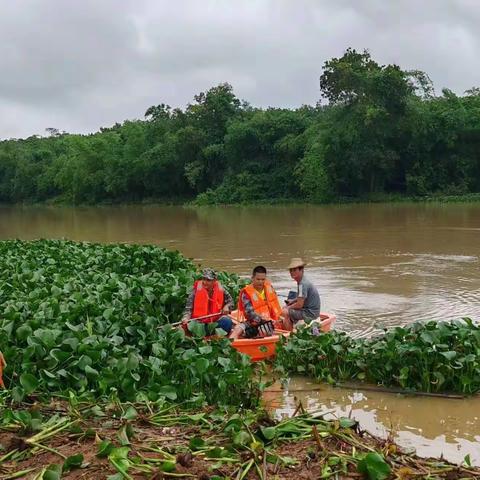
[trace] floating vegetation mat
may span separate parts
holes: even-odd
[[[0,349],[8,362],[3,379],[14,400],[20,401],[32,394],[42,395],[67,394],[69,390],[95,398],[115,393],[124,400],[134,401],[138,395],[145,393],[151,401],[162,397],[179,402],[188,401],[200,404],[204,402],[246,406],[253,406],[259,398],[251,362],[234,350],[227,339],[206,343],[201,339],[187,338],[181,330],[172,328],[168,324],[179,320],[189,291],[198,273],[196,267],[179,253],[152,246],[128,245],[108,245],[44,240],[32,242],[14,241],[0,242]],[[238,277],[221,273],[221,281],[233,294],[238,288]]]
[[[461,467],[438,460],[423,460],[404,452],[390,440],[379,440],[360,430],[355,420],[344,418],[333,421],[300,411],[291,418],[276,422],[261,410],[255,411],[266,383],[262,379],[263,365],[257,366],[230,346],[229,340],[222,338],[207,343],[168,325],[180,318],[187,293],[198,276],[198,268],[178,253],[152,246],[88,244],[62,241],[0,242],[0,348],[8,362],[3,376],[8,390],[0,394],[0,479],[56,480],[61,478],[122,480],[179,478],[230,479],[366,478],[371,480],[421,478],[480,478],[480,470],[470,466],[468,456]],[[330,382],[355,379],[425,391],[451,391],[470,394],[480,389],[480,329],[468,320],[449,324],[427,324],[396,329],[377,339],[356,341],[338,332],[314,337],[304,330],[280,348],[274,367],[282,373],[302,373]],[[221,274],[221,281],[234,296],[241,284],[237,276]]]
[[[321,335],[314,336],[309,329],[303,329],[277,349],[276,369],[281,375],[302,374],[330,383],[357,380],[413,392],[452,393],[471,395],[480,392],[480,326],[468,318],[450,322],[419,322],[402,327],[394,327],[378,337],[354,339],[344,332],[335,331]]]
[[[160,403],[125,404],[113,403],[104,405],[76,403],[72,397],[70,402],[52,402],[48,405],[32,405],[13,411],[4,409],[0,427],[0,479],[23,478],[41,480],[72,478],[120,480],[125,479],[148,479],[155,480],[171,478],[222,479],[295,479],[330,478],[334,479],[361,478],[376,480],[389,479],[443,479],[480,478],[480,469],[468,465],[456,466],[442,460],[424,459],[405,453],[390,440],[380,440],[360,430],[358,424],[350,418],[328,421],[314,414],[307,414],[298,409],[295,415],[278,422],[273,420],[264,412],[245,411],[240,414],[212,409],[190,411]]]

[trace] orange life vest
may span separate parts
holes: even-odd
[[[252,284],[248,285],[240,292],[238,304],[238,308],[244,318],[245,318],[245,308],[241,299],[243,293],[245,293],[249,298],[256,313],[267,318],[278,320],[281,314],[282,310],[275,291],[269,281],[265,281],[264,288],[265,299],[262,299],[261,297],[255,289]]]
[[[201,323],[209,323],[217,321],[221,315],[220,313],[224,305],[224,290],[221,284],[217,281],[214,282],[212,295],[210,298],[207,290],[203,285],[202,281],[200,279],[194,283],[194,290],[195,294],[192,315],[192,319],[216,313],[219,313],[219,315],[200,320]]]

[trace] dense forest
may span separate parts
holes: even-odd
[[[221,84],[195,96],[194,101],[183,110],[162,104],[148,108],[144,120],[128,121],[89,135],[68,134],[49,127],[46,137],[33,136],[26,139],[12,139],[0,141],[0,203],[56,201],[75,204],[84,203],[153,201],[194,201],[200,204],[290,200],[324,202],[388,195],[404,196],[457,195],[480,192],[480,89],[474,88],[459,96],[446,88],[437,96],[427,75],[419,71],[406,71],[395,65],[379,65],[368,53],[348,49],[341,58],[333,58],[324,64],[319,93],[323,100],[316,105],[290,109],[276,108],[260,109],[238,99],[229,83]]]

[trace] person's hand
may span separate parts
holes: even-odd
[[[274,321],[274,329],[285,329],[282,316],[278,320]]]
[[[230,309],[228,305],[225,305],[222,310],[223,315],[224,314],[228,314],[230,313]]]

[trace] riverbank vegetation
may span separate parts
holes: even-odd
[[[222,339],[205,345],[200,339],[186,337],[181,330],[171,328],[168,324],[179,320],[189,291],[198,273],[195,265],[178,253],[152,246],[124,245],[105,245],[45,240],[34,242],[10,241],[0,242],[0,349],[7,359],[5,383],[10,386],[13,397],[18,401],[31,394],[64,394],[73,391],[77,395],[105,397],[115,393],[123,400],[134,400],[139,395],[146,395],[151,401],[163,397],[180,402],[256,406],[259,396],[259,388],[249,361],[231,348],[228,340]],[[222,281],[233,294],[238,293],[239,277],[221,274]],[[217,377],[220,369],[223,373],[221,380]]]
[[[106,398],[114,392],[122,400],[134,401],[140,395],[155,401],[162,397],[200,405],[204,402],[256,406],[258,402],[262,382],[256,380],[251,363],[231,348],[228,339],[221,338],[206,345],[202,340],[169,326],[181,318],[186,297],[199,273],[197,267],[179,253],[154,246],[79,243],[68,241],[43,240],[34,242],[16,241],[0,241],[0,347],[8,361],[5,377],[15,399],[21,401],[26,395],[45,393],[87,395],[91,392]],[[376,384],[427,392],[450,392],[472,394],[480,391],[480,327],[468,319],[458,321],[417,323],[388,330],[383,335],[365,339],[355,339],[343,332],[315,336],[307,329],[301,331],[278,349],[276,360],[277,373],[310,375],[329,382],[359,379]],[[219,278],[235,298],[242,283],[238,276],[221,273]]]
[[[46,139],[35,136],[21,140],[0,141],[0,202],[35,202],[56,201],[69,203],[138,202],[159,199],[163,201],[188,200],[198,204],[279,201],[335,202],[339,200],[412,197],[417,198],[466,198],[475,200],[480,189],[480,89],[472,88],[460,96],[447,89],[436,95],[427,75],[423,72],[402,70],[399,66],[378,64],[368,53],[348,49],[341,58],[333,58],[324,64],[319,93],[324,101],[314,106],[305,105],[295,109],[275,108],[261,109],[239,100],[229,84],[221,84],[195,96],[194,101],[183,110],[162,104],[149,107],[143,120],[126,121],[90,135],[74,135],[49,127]]]
[[[334,331],[325,335],[313,336],[308,328],[293,337],[278,349],[276,364],[277,371],[282,374],[301,374],[334,384],[338,382],[356,380],[389,387],[399,387],[405,391],[434,392],[473,394],[480,392],[480,326],[467,319],[450,322],[420,322],[405,326],[392,328],[379,337],[355,339],[343,332]]]
[[[152,246],[96,244],[41,240],[32,242],[0,241],[0,345],[8,364],[3,376],[7,390],[0,392],[0,479],[24,478],[42,480],[66,478],[151,479],[183,478],[218,479],[321,478],[351,477],[378,480],[394,478],[477,478],[480,474],[467,457],[462,467],[440,460],[421,459],[403,452],[390,438],[379,440],[360,430],[357,422],[347,417],[328,422],[320,415],[303,413],[301,403],[291,419],[275,420],[261,407],[261,392],[270,384],[265,379],[265,364],[255,365],[231,347],[228,339],[218,338],[208,342],[170,326],[180,318],[185,297],[198,273],[197,267],[178,253]],[[339,333],[312,336],[305,330],[280,348],[275,364],[277,371],[309,374],[326,381],[338,376],[362,378],[357,369],[373,372],[363,379],[377,382],[380,375],[398,377],[405,388],[448,389],[471,393],[479,389],[478,368],[479,329],[470,322],[450,324],[415,326],[394,330],[361,345]],[[242,283],[235,275],[221,274],[222,281],[235,297]]]
[[[187,478],[205,480],[266,479],[356,478],[372,480],[428,478],[456,480],[478,478],[480,470],[470,465],[468,457],[460,467],[439,459],[422,459],[404,452],[389,438],[381,440],[360,430],[357,422],[349,418],[327,421],[320,415],[300,412],[280,421],[273,419],[263,410],[235,412],[208,408],[193,410],[167,405],[161,401],[124,404],[113,401],[103,404],[82,402],[71,396],[69,402],[56,400],[44,405],[25,405],[15,410],[7,409],[0,420],[0,442],[5,448],[0,453],[0,479],[26,478],[33,480],[54,480],[70,478],[105,478],[115,480]]]

